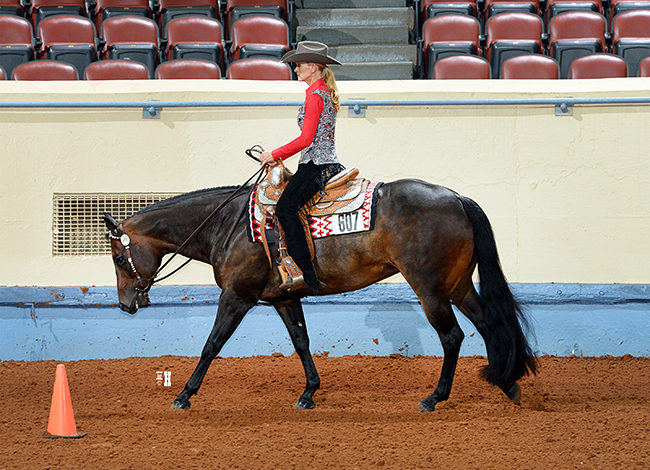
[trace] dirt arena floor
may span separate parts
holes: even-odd
[[[171,357],[65,362],[78,430],[89,434],[80,440],[49,440],[37,438],[46,434],[56,362],[0,362],[0,440],[0,469],[175,469],[179,468],[224,469],[341,469],[412,468],[639,469],[650,469],[650,358],[541,358],[541,374],[524,379],[522,406],[515,406],[498,390],[477,377],[485,358],[461,358],[451,398],[433,413],[418,412],[418,401],[432,392],[443,360],[431,357],[315,357],[323,384],[312,411],[300,411],[292,409],[305,383],[298,357],[216,358],[190,411],[169,409],[196,364],[197,358]],[[171,371],[171,388],[158,380],[157,371]]]

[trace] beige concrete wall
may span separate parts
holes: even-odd
[[[650,142],[650,106],[604,106],[576,106],[572,116],[555,116],[553,106],[445,107],[369,107],[365,118],[349,118],[347,108],[338,113],[337,146],[343,164],[360,168],[363,175],[382,182],[411,176],[448,186],[475,199],[491,217],[507,278],[515,282],[650,283],[650,250],[647,245],[650,228],[650,166],[647,152]],[[240,183],[257,169],[243,154],[244,149],[256,143],[272,149],[297,135],[296,108],[163,109],[161,120],[142,119],[141,109],[0,109],[1,160],[0,183],[0,285],[113,285],[114,277],[110,256],[52,256],[52,193],[103,192],[182,192],[206,187]],[[50,83],[0,82],[0,101],[221,100],[302,100],[305,86],[300,83],[219,81],[180,81]],[[650,79],[616,79],[583,81],[476,81],[340,82],[343,98],[390,99],[458,99],[650,96]],[[193,266],[168,281],[173,284],[211,284],[211,269],[193,262]]]

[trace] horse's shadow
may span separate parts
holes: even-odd
[[[410,356],[420,355],[425,353],[424,347],[422,343],[419,330],[430,327],[419,305],[401,304],[376,304],[369,309],[365,319],[365,325],[370,328],[378,328],[381,336],[375,339],[381,353],[395,353]],[[383,342],[389,342],[391,347],[384,347]]]

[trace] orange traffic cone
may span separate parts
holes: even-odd
[[[52,438],[79,438],[84,436],[88,433],[78,434],[75,422],[65,366],[62,363],[57,366],[49,419],[47,431],[52,434]]]

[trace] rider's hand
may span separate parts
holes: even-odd
[[[278,163],[273,157],[271,151],[265,151],[260,154],[261,165],[268,165],[272,167],[277,165]]]

